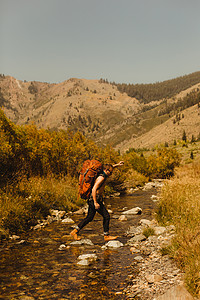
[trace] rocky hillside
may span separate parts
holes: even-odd
[[[9,76],[1,77],[0,84],[1,91],[0,98],[1,104],[7,116],[13,121],[18,124],[29,124],[33,122],[39,127],[54,129],[66,129],[70,127],[74,130],[80,130],[91,137],[95,137],[98,133],[103,134],[113,126],[118,123],[122,122],[127,118],[137,113],[140,109],[140,103],[134,98],[128,97],[125,93],[123,94],[118,91],[116,86],[104,83],[100,83],[96,80],[77,79],[73,78],[58,84],[52,84],[37,82],[23,82]]]
[[[199,106],[200,100],[200,83],[188,87],[172,97],[159,99],[146,103],[140,99],[139,100],[119,91],[117,85],[109,83],[103,80],[89,80],[72,78],[59,84],[53,84],[38,82],[31,82],[21,81],[9,76],[0,75],[0,104],[7,116],[14,122],[18,124],[30,124],[34,123],[40,128],[48,128],[53,130],[66,129],[70,128],[75,131],[80,130],[87,136],[93,139],[100,144],[110,144],[123,151],[133,147],[151,147],[158,143],[173,142],[174,139],[180,139],[185,129],[187,136],[198,136],[200,132],[200,110]]]

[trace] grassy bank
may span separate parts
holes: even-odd
[[[16,234],[28,229],[33,225],[37,224],[37,220],[47,217],[50,209],[58,209],[68,211],[76,209],[82,204],[80,198],[77,202],[77,182],[69,177],[65,177],[57,178],[52,176],[40,177],[32,177],[28,179],[24,176],[6,186],[0,190],[0,232],[2,238],[14,233]]]
[[[176,235],[169,250],[169,252],[176,260],[185,273],[185,280],[189,290],[195,295],[200,295],[200,163],[195,163],[193,164],[187,165],[177,169],[176,173],[174,178],[167,182],[162,190],[161,197],[157,213],[158,220],[165,225],[168,224],[174,224],[176,227]]]

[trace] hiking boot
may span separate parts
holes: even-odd
[[[76,240],[80,240],[82,238],[78,237],[78,231],[79,230],[75,229],[69,234]]]
[[[118,237],[119,236],[114,236],[106,235],[105,234],[104,239],[106,242],[117,239]]]

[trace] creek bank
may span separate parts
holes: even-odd
[[[137,276],[132,275],[128,286],[124,291],[127,297],[126,299],[158,300],[165,299],[167,300],[172,299],[174,300],[179,299],[194,299],[187,291],[184,285],[184,275],[173,260],[167,255],[161,255],[161,249],[170,245],[171,241],[175,234],[175,228],[173,225],[165,227],[160,227],[155,220],[150,221],[141,219],[139,226],[131,227],[127,235],[133,237],[126,243],[131,246],[130,251],[136,255],[133,259],[135,267],[137,271]],[[154,235],[152,235],[147,238],[142,234],[145,228],[150,228],[154,230]],[[171,299],[169,296],[172,290],[174,290],[178,289],[177,298],[174,295]]]
[[[138,209],[138,205],[127,207],[122,208],[112,215],[113,222],[119,225],[121,236],[122,224],[127,224],[126,230],[124,230],[124,236],[115,241],[110,242],[102,246],[101,242],[94,238],[94,229],[88,234],[91,229],[87,227],[87,236],[89,235],[92,240],[84,238],[79,241],[72,241],[66,236],[67,241],[57,242],[58,234],[57,232],[54,240],[42,237],[46,244],[41,244],[41,251],[44,252],[46,245],[53,247],[55,253],[57,248],[59,255],[63,257],[63,263],[68,265],[69,269],[65,275],[70,271],[69,281],[65,278],[64,284],[69,284],[69,282],[76,283],[78,289],[78,272],[86,272],[92,268],[88,276],[93,276],[93,283],[100,282],[97,274],[98,265],[104,266],[101,270],[100,275],[106,269],[104,263],[105,256],[112,252],[116,268],[116,264],[122,262],[115,259],[118,255],[120,261],[125,259],[124,254],[125,252],[129,253],[130,260],[125,264],[132,266],[132,270],[125,275],[124,286],[123,290],[119,289],[115,291],[115,296],[119,295],[120,299],[152,299],[161,300],[161,294],[169,293],[171,289],[183,292],[182,286],[184,274],[178,269],[173,261],[167,256],[162,256],[160,251],[162,247],[168,246],[175,233],[175,228],[172,226],[166,227],[162,227],[154,220],[149,220],[144,217],[144,209]],[[38,226],[34,228],[36,232],[36,236],[40,236],[40,230],[37,235],[37,231],[41,229],[52,222],[57,222],[66,228],[73,227],[75,225],[73,220],[77,214],[84,214],[86,211],[86,207],[81,211],[77,211],[72,214],[68,214],[58,211],[51,211],[51,215],[46,220],[38,221]],[[148,190],[155,186],[154,182],[148,184],[142,188]],[[33,239],[34,247],[39,247],[40,243],[40,239]],[[147,237],[144,233],[150,229],[153,230],[153,235]],[[13,243],[18,243],[22,241],[19,236],[13,238]],[[154,202],[159,200],[156,195],[152,195],[150,199]],[[129,214],[133,207],[135,210],[136,216]],[[66,256],[70,256],[69,261],[66,262]],[[73,268],[72,260],[74,258],[75,266]],[[71,294],[76,293],[75,289]],[[161,185],[161,180],[157,183]],[[130,191],[134,194],[136,192]],[[119,268],[119,275],[121,270]],[[52,265],[52,259],[50,261]],[[63,277],[61,273],[62,281]],[[29,296],[35,296],[34,294]],[[37,299],[37,297],[31,299]]]

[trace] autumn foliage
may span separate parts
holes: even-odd
[[[0,173],[1,179],[14,176],[20,172],[29,176],[38,175],[44,176],[51,173],[56,174],[70,175],[71,177],[77,176],[84,160],[94,158],[101,160],[103,163],[108,162],[115,163],[119,156],[119,154],[110,147],[99,148],[93,141],[87,139],[79,132],[74,134],[70,131],[52,131],[43,129],[39,129],[34,125],[18,126],[11,122],[5,115],[1,109],[0,112],[0,162],[1,168]]]
[[[116,163],[123,159],[125,163],[123,167],[115,170],[110,181],[107,182],[106,195],[116,192],[123,192],[128,188],[143,184],[148,181],[148,178],[161,177],[168,177],[173,175],[174,167],[180,162],[176,152],[165,148],[156,150],[158,152],[147,157],[140,155],[134,151],[121,155],[109,145],[102,147],[97,146],[92,140],[87,139],[84,135],[79,132],[74,133],[70,130],[66,131],[54,131],[42,129],[38,129],[35,125],[16,125],[7,118],[1,109],[0,111],[0,237],[6,235],[6,232],[18,232],[28,228],[39,219],[46,217],[50,208],[60,209],[68,211],[77,209],[79,205],[84,204],[77,198],[78,186],[78,175],[84,161],[88,159],[95,159],[99,160],[103,163]]]

